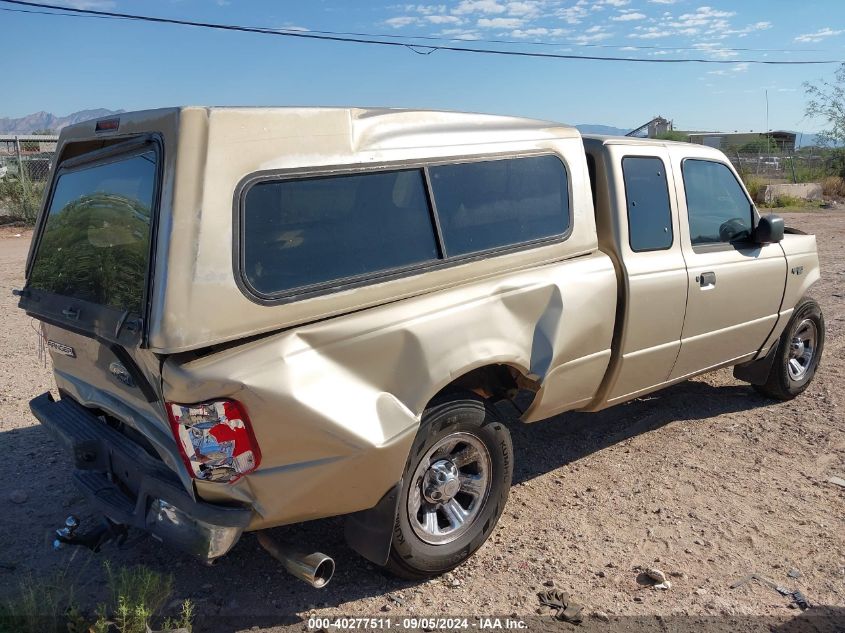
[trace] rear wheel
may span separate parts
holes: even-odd
[[[387,569],[403,578],[420,579],[438,575],[455,568],[475,552],[491,534],[505,506],[512,480],[512,446],[509,432],[493,410],[474,394],[459,394],[432,404],[425,413],[404,474]]]
[[[796,308],[790,321],[780,339],[772,367],[765,383],[761,385],[754,385],[755,389],[763,395],[780,400],[790,400],[804,391],[813,379],[822,355],[825,336],[825,324],[820,307],[816,301],[810,298],[804,298]]]

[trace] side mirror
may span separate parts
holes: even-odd
[[[770,214],[761,217],[754,231],[754,242],[758,244],[764,244],[780,242],[783,238],[784,234],[784,222],[783,218],[774,214]]]

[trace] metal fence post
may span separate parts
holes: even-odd
[[[794,151],[793,151],[790,156],[790,160],[793,179],[793,184],[797,184],[797,179],[795,167],[795,156]]]
[[[17,135],[14,137],[15,143],[16,154],[18,165],[19,178],[22,184],[25,184],[25,178],[20,141]]]

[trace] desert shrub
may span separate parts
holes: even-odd
[[[766,183],[759,179],[749,175],[745,174],[742,177],[749,194],[754,201],[757,202],[761,201],[766,185]]]
[[[845,197],[845,179],[841,176],[829,176],[821,180],[823,196],[841,198]]]
[[[177,618],[162,618],[160,614],[173,591],[173,577],[142,566],[113,568],[106,560],[104,566],[109,592],[108,602],[99,606],[94,613],[80,609],[74,600],[76,581],[66,570],[46,579],[37,579],[29,575],[20,582],[18,594],[13,598],[0,603],[0,633],[148,633],[155,622],[161,624],[164,631],[177,630],[191,631],[195,615],[193,602],[184,600]]]
[[[763,206],[767,208],[803,207],[812,206],[811,203],[806,200],[787,195],[780,195],[775,197],[770,203],[765,203]]]
[[[655,139],[683,142],[689,142],[689,135],[674,130],[670,130],[656,135]]]
[[[74,611],[74,581],[64,569],[48,578],[37,579],[30,574],[25,576],[19,581],[17,596],[0,603],[0,633],[52,633],[66,630],[67,614]]]
[[[8,176],[0,180],[0,205],[8,208],[10,214],[8,219],[14,221],[20,221],[33,226],[40,209],[45,183],[39,182],[26,182],[16,177]]]

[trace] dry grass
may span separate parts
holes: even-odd
[[[821,181],[824,197],[845,198],[845,180],[840,176],[828,176]]]

